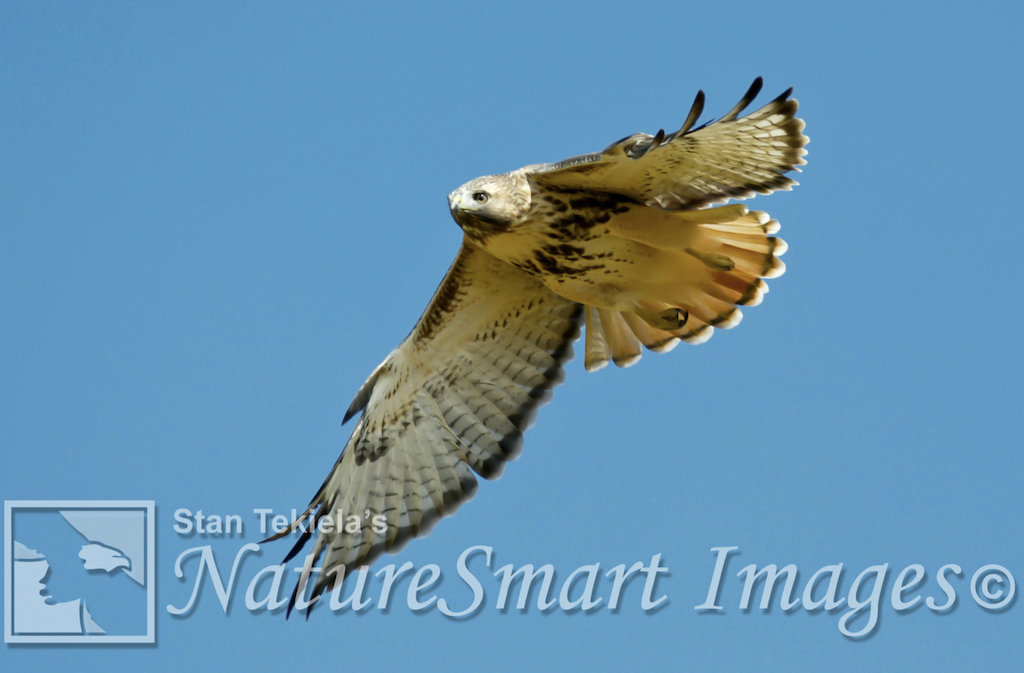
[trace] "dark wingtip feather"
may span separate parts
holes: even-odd
[[[660,146],[664,140],[666,135],[664,129],[659,129],[656,135],[652,137],[647,145],[643,148],[642,152],[639,152],[631,158],[638,159]]]
[[[705,102],[705,95],[703,90],[699,90],[697,94],[685,121],[681,128],[675,133],[673,137],[679,137],[684,135],[693,127],[703,110]]]
[[[309,600],[304,610],[305,614],[305,619],[308,623],[312,609],[319,601],[321,596],[325,593],[326,585],[317,584],[315,584]],[[290,597],[286,610],[286,620],[289,618],[296,605],[300,589],[304,591],[309,578],[305,584],[301,578],[296,584]]]
[[[306,622],[308,622],[310,618],[312,610],[319,602],[320,599],[324,593],[324,587],[320,587],[319,591],[314,591],[310,598],[310,602],[306,608],[304,617]]]
[[[752,83],[744,97],[748,102],[753,100],[760,92],[763,86],[763,78],[758,75]]]
[[[790,87],[780,95],[771,102],[774,103],[782,102],[788,100],[792,94],[795,88]]]
[[[299,587],[299,583],[297,583],[292,593],[287,606],[286,611],[286,615],[285,620],[289,619],[292,611],[293,611],[297,599]]]
[[[753,101],[760,92],[763,86],[763,80],[759,75],[753,82],[737,105],[724,116],[720,121],[730,121],[736,119],[741,112]]]
[[[313,528],[312,524],[299,538],[297,542],[282,561],[282,563],[287,563],[292,560],[307,543],[311,537]]]

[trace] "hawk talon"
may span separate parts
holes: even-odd
[[[665,331],[674,331],[683,328],[687,322],[689,316],[688,311],[677,308],[672,308],[658,313],[650,313],[646,311],[636,311],[636,314],[653,328]]]

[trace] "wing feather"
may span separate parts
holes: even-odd
[[[637,133],[613,144],[602,152],[573,158],[554,164],[533,165],[524,169],[533,185],[540,187],[608,192],[629,196],[639,202],[669,210],[695,209],[733,199],[744,199],[778,190],[788,190],[797,183],[785,174],[805,164],[807,137],[803,135],[804,122],[796,117],[798,102],[790,97],[791,89],[761,108],[743,117],[738,117],[760,90],[762,78],[757,78],[740,102],[721,119],[689,131],[702,108],[704,97],[700,92],[681,130],[668,136],[661,132],[653,136]]]
[[[554,293],[536,279],[465,242],[458,256],[410,336],[378,367],[360,389],[349,413],[363,413],[338,462],[309,506],[315,520],[331,514],[335,525],[303,536],[292,552],[293,557],[312,536],[314,561],[323,555],[323,564],[310,595],[320,595],[349,571],[368,564],[385,551],[397,551],[408,538],[425,535],[438,518],[452,513],[476,492],[476,475],[497,479],[507,461],[515,458],[536,408],[550,397],[550,389],[562,380],[562,365],[572,357],[572,342],[578,338],[581,306]],[[358,532],[347,532],[344,525],[353,514],[362,521]],[[293,606],[302,587],[297,586],[292,598]]]

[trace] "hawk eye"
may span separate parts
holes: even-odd
[[[472,198],[477,202],[482,204],[487,202],[490,196],[485,192],[479,191],[472,194]]]

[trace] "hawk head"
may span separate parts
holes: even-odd
[[[518,171],[513,173],[480,177],[461,186],[449,195],[449,205],[453,217],[466,234],[475,239],[482,241],[493,235],[507,231],[511,226],[524,219],[530,207],[531,199],[529,184],[524,176]]]

